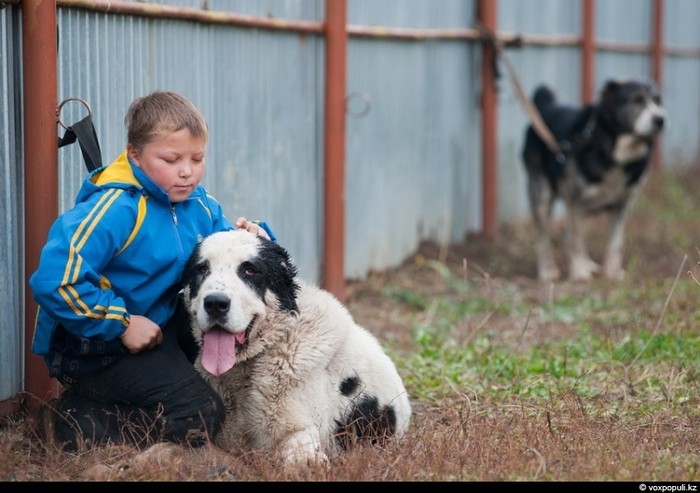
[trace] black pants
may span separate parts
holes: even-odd
[[[135,354],[128,354],[112,365],[97,372],[83,375],[57,377],[65,388],[54,405],[58,415],[56,426],[57,438],[67,450],[76,450],[83,446],[91,446],[109,442],[144,447],[159,441],[168,441],[200,446],[215,436],[220,429],[225,416],[223,404],[219,396],[193,368],[191,346],[187,357],[178,340],[179,332],[170,324],[164,330],[164,342],[155,348]]]

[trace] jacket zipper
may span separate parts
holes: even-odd
[[[173,229],[174,234],[174,238],[176,242],[180,258],[184,258],[185,252],[183,247],[182,240],[179,229],[179,223],[176,211],[175,205],[171,204],[170,207],[170,212],[173,219],[174,231]]]

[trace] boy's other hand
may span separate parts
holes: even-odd
[[[235,226],[240,229],[244,229],[249,232],[265,238],[270,240],[270,238],[266,231],[256,222],[247,220],[245,217],[238,217],[235,222]]]
[[[163,334],[159,326],[149,319],[143,316],[135,315],[131,315],[130,319],[130,323],[126,330],[120,337],[122,344],[127,347],[131,353],[137,353],[147,349],[152,349],[163,342]]]

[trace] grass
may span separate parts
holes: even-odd
[[[565,281],[544,285],[534,280],[533,235],[527,224],[506,226],[495,241],[470,236],[464,244],[450,247],[448,256],[436,245],[425,245],[399,269],[373,274],[364,282],[350,283],[347,305],[357,320],[381,338],[403,377],[415,408],[410,431],[400,444],[374,448],[360,447],[346,453],[329,467],[290,471],[279,467],[269,454],[257,451],[226,454],[212,447],[146,458],[131,448],[113,445],[72,455],[42,446],[23,415],[6,417],[0,432],[0,479],[7,481],[67,480],[298,481],[700,481],[700,355],[698,259],[697,241],[700,236],[698,176],[680,173],[663,175],[645,190],[630,217],[625,252],[628,276],[617,284],[598,279],[586,284]],[[593,221],[592,232],[601,226]]]

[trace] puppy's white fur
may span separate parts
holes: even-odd
[[[391,415],[395,418],[394,437],[401,438],[405,433],[410,422],[411,408],[406,390],[394,364],[373,335],[355,322],[346,308],[331,294],[296,277],[296,272],[288,258],[281,257],[271,264],[268,254],[262,264],[261,250],[272,247],[270,243],[242,230],[214,234],[203,241],[192,259],[193,266],[206,264],[207,274],[191,278],[183,292],[192,318],[194,338],[201,344],[203,333],[214,326],[234,334],[246,344],[237,345],[235,365],[220,376],[213,375],[203,367],[201,353],[194,364],[224,400],[227,415],[223,429],[216,437],[217,445],[237,452],[240,448],[277,450],[288,463],[326,463],[343,449],[337,435],[342,426],[355,418],[358,406],[376,399],[376,411],[383,416]],[[298,313],[287,311],[273,286],[290,273],[299,287],[296,300]],[[222,296],[231,301],[226,315],[216,319],[207,311],[205,300],[218,299]],[[348,383],[359,383],[350,393]]]

